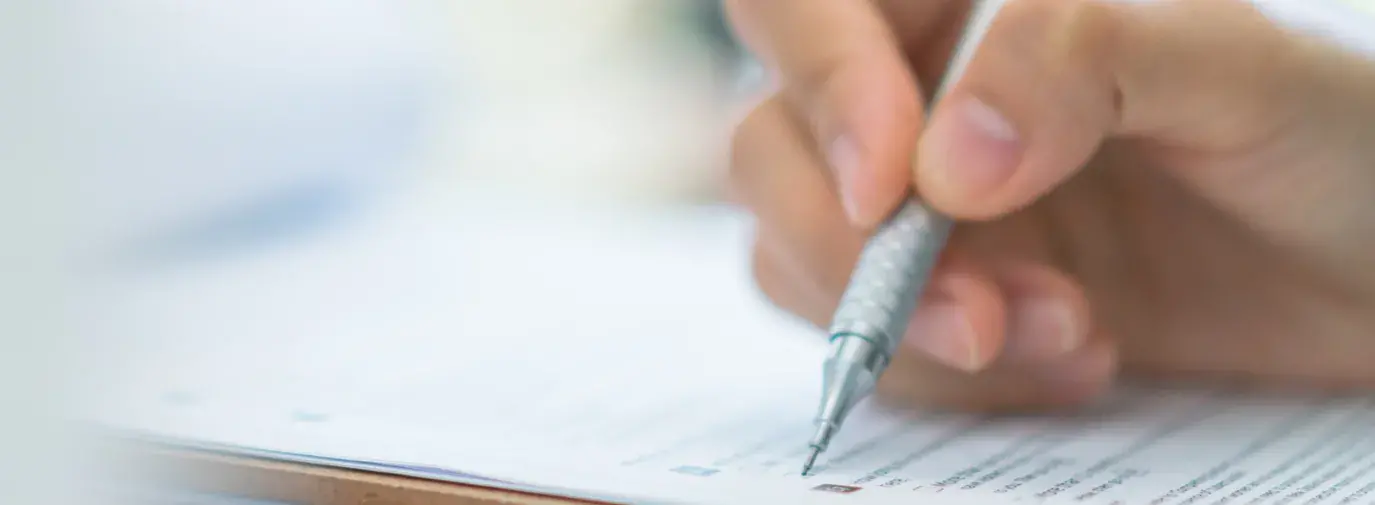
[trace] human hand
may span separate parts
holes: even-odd
[[[1121,373],[1165,378],[1226,377],[1261,384],[1298,382],[1326,386],[1375,387],[1375,63],[1278,26],[1244,0],[1141,3],[1080,0],[1018,0],[1005,4],[961,78],[926,118],[923,105],[938,82],[967,10],[967,1],[727,0],[727,11],[741,38],[773,70],[779,87],[738,126],[733,145],[732,186],[758,219],[754,266],[757,283],[777,305],[819,326],[827,325],[868,231],[897,205],[908,189],[959,222],[893,364],[879,385],[880,397],[911,403],[979,410],[1064,407],[1091,399]]]

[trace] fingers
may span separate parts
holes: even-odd
[[[1105,0],[1023,0],[1005,3],[960,77],[933,111],[917,147],[916,184],[924,199],[948,214],[965,219],[992,219],[1027,206],[1084,166],[1106,136],[1125,135],[1167,145],[1186,146],[1199,153],[1234,150],[1270,137],[1289,116],[1282,103],[1297,103],[1285,83],[1293,81],[1285,48],[1292,41],[1244,0],[1203,0],[1187,2],[1120,2]]]
[[[733,0],[726,2],[727,12],[742,40],[782,76],[794,105],[804,114],[810,135],[821,148],[839,190],[840,200],[850,220],[863,228],[876,224],[901,200],[911,181],[911,157],[920,128],[922,113],[919,87],[908,66],[898,40],[880,11],[869,1],[834,0]],[[943,4],[952,2],[923,2],[929,4]]]
[[[901,342],[908,350],[934,359],[945,366],[968,372],[976,372],[984,368],[996,357],[1004,342],[1005,305],[998,285],[987,270],[957,249],[944,251],[941,262],[934,271],[927,290],[922,296]]]
[[[1094,343],[1084,291],[1060,272],[1035,259],[1047,257],[1030,242],[988,241],[998,237],[1036,236],[991,228],[976,228],[971,232],[959,232],[943,255],[902,341],[899,361],[912,370],[895,374],[891,381],[922,380],[929,385],[889,385],[894,394],[922,404],[983,408],[1045,406],[1085,400],[1111,379],[1114,362],[1111,343]],[[732,182],[737,196],[758,216],[753,269],[757,284],[774,303],[821,328],[827,327],[867,234],[846,221],[821,158],[804,128],[779,97],[773,97],[754,110],[738,128],[732,151]],[[1007,258],[990,252],[1010,249],[1024,253]],[[951,387],[937,391],[930,384],[946,384]],[[1096,345],[1105,350],[1084,351]]]
[[[1089,307],[1083,289],[1062,273],[1046,265],[1025,261],[1004,262],[997,267],[984,266],[997,263],[961,243],[947,253],[915,313],[902,342],[908,351],[932,357],[947,366],[967,372],[979,372],[1002,364],[1019,366],[1054,361],[1087,345],[1092,329]]]
[[[912,322],[913,329],[879,385],[880,396],[893,404],[979,411],[1032,410],[1072,406],[1090,401],[1112,383],[1118,363],[1115,345],[1107,336],[1093,331],[1083,291],[1060,272],[1042,265],[1018,263],[994,269],[990,277],[964,274],[960,266],[944,266],[947,272],[934,282],[944,285],[935,290],[951,295],[925,297]],[[962,306],[980,337],[971,339],[977,347],[956,349],[969,357],[964,361],[957,359],[961,354],[931,348],[922,341],[924,329],[933,328],[925,337],[957,334],[939,312]],[[957,304],[946,305],[948,299],[962,300]]]
[[[1090,308],[1083,288],[1063,273],[1042,264],[1023,263],[1006,266],[998,275],[1001,290],[1008,306],[1007,325],[1007,346],[1002,353],[1010,359],[1025,362],[1050,361],[1086,345],[1091,330]]]

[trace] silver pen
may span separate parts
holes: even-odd
[[[870,395],[905,333],[910,317],[946,242],[952,226],[951,220],[934,212],[915,198],[909,198],[897,211],[878,227],[863,249],[830,325],[830,350],[824,364],[822,396],[815,420],[815,432],[809,444],[811,451],[801,473],[807,475],[855,405]],[[998,0],[972,0],[961,39],[957,44],[943,81],[934,96],[933,103],[944,95],[945,89],[959,78],[1002,1]]]

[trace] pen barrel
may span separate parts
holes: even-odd
[[[936,213],[917,200],[909,200],[877,229],[863,249],[832,321],[830,332],[833,338],[844,335],[859,336],[876,344],[888,357],[892,355],[906,331],[911,315],[947,240],[952,224],[949,219]]]

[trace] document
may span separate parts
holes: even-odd
[[[883,415],[871,410],[846,429],[847,436],[812,475],[800,477],[797,466],[805,453],[806,426],[789,427],[785,417],[773,422],[751,421],[749,411],[711,423],[684,425],[679,436],[634,441],[606,431],[599,442],[615,450],[581,448],[558,454],[550,471],[574,475],[540,474],[541,482],[590,486],[666,500],[690,496],[723,502],[762,500],[850,503],[945,503],[960,503],[1243,504],[1373,503],[1375,486],[1375,432],[1368,400],[1328,398],[1297,405],[1227,399],[1225,392],[1123,397],[1120,410],[1074,419],[977,419],[954,416]],[[579,456],[580,451],[594,455],[590,460]]]
[[[747,282],[746,224],[727,214],[645,227],[621,222],[591,230],[533,219],[483,231],[479,226],[443,226],[444,234],[391,225],[408,233],[372,235],[289,260],[225,265],[216,274],[164,278],[124,294],[117,318],[142,339],[119,348],[127,362],[92,413],[104,424],[127,432],[185,444],[599,500],[640,503],[851,503],[1061,503],[1118,505],[1375,505],[1375,398],[1307,393],[1262,396],[1218,388],[1173,390],[1126,386],[1082,412],[1022,417],[981,417],[937,412],[893,411],[871,401],[861,406],[810,475],[800,475],[820,383],[823,336],[768,307]],[[367,310],[342,310],[355,296],[365,298]],[[472,233],[458,242],[437,238]]]

